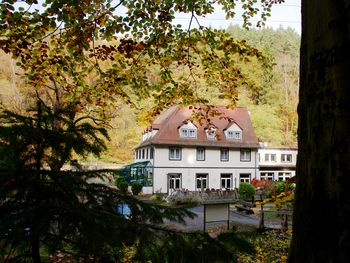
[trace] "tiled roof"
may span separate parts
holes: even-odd
[[[154,136],[147,139],[139,144],[136,148],[137,148],[149,145],[164,145],[197,146],[217,147],[250,148],[258,148],[259,146],[258,140],[254,131],[247,109],[243,107],[236,107],[233,109],[229,109],[224,106],[217,106],[216,109],[226,118],[214,117],[212,121],[217,128],[217,134],[219,138],[216,140],[208,139],[205,130],[205,125],[202,125],[194,121],[193,123],[197,128],[197,138],[184,138],[180,137],[178,128],[191,118],[193,111],[188,107],[182,107],[178,105],[170,108],[161,114],[147,130],[155,129],[159,130]],[[226,139],[224,132],[224,130],[231,126],[232,122],[236,123],[242,130],[242,140],[234,140]],[[231,122],[227,118],[232,119]]]

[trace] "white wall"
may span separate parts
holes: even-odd
[[[295,149],[291,149],[285,148],[287,149],[279,148],[263,148],[258,150],[258,152],[260,156],[259,165],[276,165],[278,166],[282,164],[285,165],[291,165],[295,166],[296,164],[297,154],[297,150]],[[291,154],[292,156],[292,162],[290,163],[281,161],[281,155],[284,154]],[[276,162],[266,161],[265,160],[265,154],[275,154],[276,156]]]
[[[292,177],[296,175],[295,171],[297,156],[297,149],[285,148],[261,148],[258,152],[260,156],[259,161],[259,178],[257,179],[262,179],[262,175],[268,173],[273,174],[273,180],[279,180],[280,175],[284,173],[288,173]],[[281,158],[282,154],[288,154],[292,155],[292,162],[282,162]],[[274,162],[270,160],[266,161],[264,156],[267,154],[275,154],[276,158]]]
[[[159,191],[166,193],[169,191],[168,187],[168,174],[181,174],[181,188],[196,191],[196,174],[208,174],[208,188],[221,189],[221,174],[232,174],[231,188],[239,187],[239,175],[243,173],[251,175],[251,179],[258,177],[257,162],[257,152],[253,150],[251,152],[251,162],[240,162],[240,149],[229,149],[229,161],[220,161],[220,148],[206,148],[205,157],[205,161],[196,161],[196,147],[186,148],[182,146],[182,156],[181,160],[169,160],[169,147],[155,148],[153,175],[154,173],[153,188],[154,192]]]
[[[251,179],[258,177],[258,171],[255,169],[239,169],[229,168],[231,169],[214,168],[210,169],[206,168],[160,168],[154,167],[154,182],[153,186],[154,192],[159,191],[166,194],[169,190],[168,181],[168,174],[181,174],[181,188],[186,189],[192,191],[196,191],[196,174],[208,174],[208,188],[221,189],[221,174],[232,174],[231,189],[238,188],[239,186],[240,179],[239,175],[243,173],[245,174],[249,173],[251,175]]]
[[[253,149],[251,152],[251,161],[249,162],[240,161],[240,149],[234,149],[236,150],[230,149],[229,152],[229,161],[220,161],[220,148],[205,148],[205,161],[196,161],[196,147],[186,148],[182,146],[182,155],[181,160],[169,160],[169,147],[162,147],[164,148],[156,147],[154,154],[154,166],[185,167],[247,167],[255,167],[256,159],[256,153]]]

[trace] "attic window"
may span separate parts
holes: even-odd
[[[227,131],[227,138],[230,139],[237,140],[241,140],[242,136],[242,132],[240,131]]]
[[[181,128],[180,131],[180,136],[183,138],[196,138],[196,130],[194,129],[189,129]]]
[[[215,128],[211,128],[206,130],[207,138],[207,139],[211,140],[215,140],[216,138],[216,130]]]

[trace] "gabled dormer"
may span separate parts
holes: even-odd
[[[207,139],[210,140],[216,140],[217,138],[217,128],[213,126],[205,129]]]
[[[241,128],[235,122],[231,122],[224,130],[224,132],[226,140],[239,141],[243,140],[242,139],[242,136],[243,132]]]
[[[180,138],[190,138],[194,139],[198,137],[197,136],[198,129],[194,123],[190,121],[184,121],[178,128]]]

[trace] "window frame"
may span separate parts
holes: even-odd
[[[188,129],[188,137],[191,138],[196,138],[197,137],[197,133],[195,129]],[[193,133],[193,136],[190,134]]]
[[[200,188],[196,187],[198,186],[198,180],[202,181],[205,180],[205,187],[203,187],[203,190],[209,189],[209,175],[205,173],[197,173],[195,176],[195,187],[196,191],[200,191],[202,190],[201,186]]]
[[[233,185],[232,174],[230,173],[221,173],[220,176],[220,187],[222,190],[225,189],[233,189]],[[227,181],[229,181],[230,187],[223,187],[223,180],[225,180],[225,184],[227,184]]]
[[[183,138],[187,138],[188,136],[188,129],[185,129],[181,128],[180,131],[180,137]]]
[[[169,149],[169,160],[172,161],[181,161],[182,159],[182,148],[180,147],[170,146]],[[172,151],[176,151],[177,150],[179,151],[179,155],[177,158],[176,153],[177,152],[173,152],[175,153],[173,157],[172,155]]]
[[[251,157],[252,153],[251,149],[243,148],[241,148],[240,151],[240,161],[243,162],[251,162],[252,158]],[[249,153],[249,159],[244,157],[247,155],[244,153]]]
[[[223,162],[228,162],[229,160],[229,156],[230,154],[229,155],[229,151],[230,153],[229,148],[220,148],[220,161]],[[227,159],[223,158],[223,153],[226,152],[227,152],[227,158],[225,158]]]
[[[285,172],[278,172],[277,176],[277,180],[280,181],[281,181],[285,182],[287,178],[288,179],[292,177],[292,173],[288,171]]]
[[[251,173],[240,173],[239,175],[239,179],[240,183],[250,183],[251,181]],[[248,178],[248,182],[247,180]],[[242,177],[243,176],[245,177]],[[246,177],[247,176],[249,177]]]
[[[183,138],[197,138],[197,130],[195,129],[184,128],[180,128],[180,137]]]
[[[281,162],[286,163],[292,163],[293,158],[292,160],[292,154],[281,154]],[[288,157],[290,157],[290,161],[289,162]]]
[[[233,131],[229,130],[226,132],[227,138],[227,139],[236,140],[241,140],[242,138],[242,132],[240,131]]]
[[[168,188],[170,191],[179,190],[182,188],[182,174],[180,173],[170,173],[172,174],[168,174]],[[177,189],[176,185],[176,182],[179,182],[179,186]],[[173,187],[170,186],[172,186],[172,182],[174,183]]]
[[[260,172],[260,180],[274,181],[274,172]]]
[[[265,162],[269,162],[276,163],[277,161],[277,155],[274,153],[265,153],[264,160]],[[275,160],[272,160],[273,159]]]
[[[197,147],[196,150],[196,161],[205,161],[206,157],[206,151],[205,147]],[[199,153],[202,149],[203,153],[203,154],[202,158],[198,158],[200,157],[199,154]]]
[[[154,159],[154,148],[152,147],[150,147],[150,159]]]

